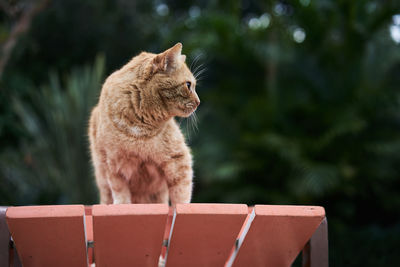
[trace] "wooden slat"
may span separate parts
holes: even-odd
[[[0,207],[0,267],[8,267],[9,265],[9,252],[10,234],[7,226],[5,214],[6,214],[7,207]]]
[[[178,204],[176,207],[168,251],[166,259],[166,267],[190,266],[192,267],[201,266],[223,266],[228,257],[235,242],[238,234],[248,213],[248,209],[247,205],[241,204]]]
[[[312,235],[325,216],[325,212],[322,207],[302,206],[256,205],[253,212],[251,221],[249,220],[247,229],[239,240],[239,245],[237,253],[233,256],[229,266],[233,262],[233,267],[264,266],[289,267]]]
[[[93,219],[91,215],[85,215],[85,222],[86,236],[87,242],[93,242]],[[89,264],[91,264],[95,261],[93,261],[94,250],[93,252],[93,247],[89,247],[87,248],[87,252],[88,260]]]
[[[329,267],[328,240],[328,229],[327,220],[325,217],[316,230],[307,244],[303,250],[302,261],[302,267]]]
[[[164,204],[133,204],[123,205],[95,205],[92,210],[93,220],[94,248],[94,255],[96,267],[109,266],[157,266],[161,251],[163,236],[168,214],[168,205]]]
[[[93,225],[92,210],[92,206],[85,206],[85,229],[87,242],[89,243],[93,242]],[[87,254],[89,265],[93,263],[94,263],[94,252],[93,247],[89,247],[89,245],[87,249]]]
[[[63,206],[36,206],[14,207],[8,208],[6,215],[9,228],[24,267],[55,266],[62,267],[73,266],[82,267],[87,266],[86,243],[84,228],[84,206],[80,205],[67,205]]]
[[[9,266],[18,267],[22,267],[22,264],[19,256],[17,251],[15,247],[14,247],[12,251],[11,251],[13,260],[12,258],[11,265]]]
[[[255,207],[248,207],[248,213],[244,222],[238,234],[236,239],[235,246],[233,246],[230,252],[227,260],[225,265],[227,265],[229,260],[232,258],[235,253],[237,249],[238,242],[237,242],[240,236],[242,236],[243,232],[248,230],[246,228],[248,222],[251,218],[252,212],[254,208]]]
[[[163,259],[165,259],[167,248],[168,243],[170,235],[172,224],[174,213],[174,209],[171,207],[169,207],[169,211],[167,220],[164,232],[163,241],[163,245],[161,255]]]

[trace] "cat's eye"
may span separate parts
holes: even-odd
[[[191,82],[187,81],[186,84],[187,87],[190,91],[191,89]]]

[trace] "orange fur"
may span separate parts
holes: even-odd
[[[188,117],[196,109],[200,102],[195,90],[196,81],[185,62],[185,56],[181,54],[182,44],[178,44],[160,54],[142,52],[119,70],[110,75],[103,85],[98,105],[93,108],[89,125],[89,133],[90,147],[96,180],[100,194],[100,202],[104,204],[131,203],[167,203],[169,199],[172,205],[190,202],[192,191],[192,159],[190,151],[178,126],[174,120],[174,116]]]

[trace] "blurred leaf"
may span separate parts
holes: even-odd
[[[33,88],[29,91],[30,103],[15,98],[13,104],[16,113],[21,121],[23,130],[28,134],[28,139],[22,140],[19,150],[3,152],[1,156],[2,162],[6,164],[1,168],[3,177],[15,186],[16,190],[21,192],[14,196],[15,200],[9,203],[29,204],[46,202],[50,203],[92,203],[96,201],[96,192],[91,173],[91,168],[88,155],[86,130],[89,113],[96,100],[104,74],[104,56],[98,56],[93,67],[76,68],[66,78],[65,83],[60,81],[59,75],[54,73],[50,74],[50,83],[37,89]],[[29,191],[28,188],[36,188],[36,192]],[[48,194],[44,198],[43,194]]]

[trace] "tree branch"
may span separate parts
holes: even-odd
[[[50,0],[41,0],[33,4],[29,7],[23,12],[20,18],[15,24],[11,31],[11,32],[1,48],[0,67],[0,78],[1,80],[6,65],[9,60],[13,50],[15,47],[20,36],[27,32],[31,25],[34,16],[44,9],[49,1]],[[5,7],[2,2],[2,7]]]

